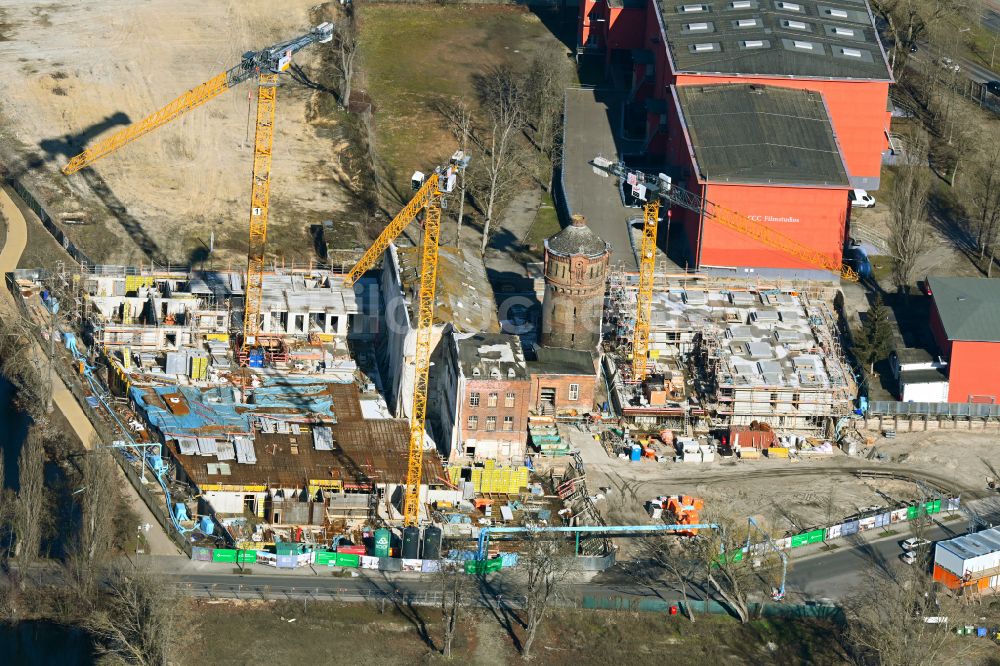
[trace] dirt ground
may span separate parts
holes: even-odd
[[[249,0],[204,3],[193,0],[108,0],[99,4],[83,0],[43,3],[26,0],[7,0],[0,8],[0,79],[7,85],[0,106],[0,161],[43,200],[53,215],[81,213],[91,224],[71,228],[71,236],[97,262],[137,262],[155,257],[186,263],[206,258],[211,230],[215,232],[216,264],[241,260],[245,253],[253,132],[248,116],[250,83],[228,92],[71,177],[62,176],[58,169],[83,146],[131,121],[141,119],[189,89],[237,63],[241,54],[302,33],[317,20],[310,12],[316,0],[289,0],[278,7],[272,2]],[[336,115],[316,115],[321,94],[285,77],[278,91],[269,237],[273,253],[298,261],[313,257],[308,225],[344,217],[351,210],[344,183],[351,180],[342,167],[346,131]],[[328,73],[319,72],[320,50],[330,45],[315,45],[295,57],[309,77],[332,87]]]
[[[380,663],[470,663],[485,666],[500,666],[520,661],[514,642],[489,612],[467,612],[461,619],[452,662],[440,657],[440,615],[436,608],[412,607],[397,611],[391,608],[382,616],[372,606],[312,603],[305,610],[301,603],[219,603],[192,605],[200,638],[189,642],[184,663],[244,664],[249,663],[333,663],[345,660],[363,664],[380,657]],[[703,616],[693,625],[681,617],[606,611],[572,611],[554,610],[540,629],[532,657],[538,663],[558,665],[613,663],[627,657],[629,664],[662,664],[667,653],[675,663],[704,663],[845,664],[834,626],[823,622],[758,620],[742,627],[726,616]]]
[[[865,460],[836,451],[833,455],[795,461],[781,460],[732,461],[698,464],[660,463],[645,459],[636,463],[609,457],[591,434],[569,428],[565,429],[574,447],[579,448],[587,470],[588,491],[606,495],[596,503],[607,522],[615,524],[648,524],[651,520],[644,507],[646,501],[660,495],[688,494],[705,499],[705,515],[759,516],[778,533],[796,533],[811,528],[835,523],[869,506],[879,506],[921,498],[923,492],[916,483],[897,480],[856,478],[851,468],[860,466],[910,474],[969,497],[984,494],[986,476],[990,474],[986,463],[996,446],[996,434],[957,432],[913,433],[875,442],[879,452],[887,454],[883,462]],[[626,550],[631,546],[626,539],[619,545]]]

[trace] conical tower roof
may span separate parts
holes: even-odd
[[[579,255],[594,257],[602,255],[608,251],[608,245],[595,233],[587,225],[583,215],[573,215],[572,224],[566,227],[545,241],[545,247],[551,253],[568,256]]]

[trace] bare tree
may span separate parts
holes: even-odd
[[[775,574],[780,558],[772,551],[745,553],[743,549],[748,540],[749,530],[747,526],[734,522],[726,516],[707,521],[719,525],[718,529],[703,532],[695,543],[697,558],[703,568],[703,576],[709,587],[742,623],[747,623],[751,619],[751,601],[754,596],[769,597],[773,591]]]
[[[129,664],[144,666],[167,666],[176,655],[182,619],[180,602],[175,591],[149,571],[121,566],[111,570],[106,586],[107,593],[103,606],[88,617],[85,623],[87,628],[102,640],[100,650],[113,659]]]
[[[32,426],[23,445],[19,459],[19,486],[17,496],[15,523],[16,544],[15,555],[22,572],[39,558],[47,500],[44,482],[44,462],[45,454],[42,441],[42,435],[37,427]]]
[[[450,659],[452,655],[452,646],[457,629],[462,608],[466,603],[470,591],[469,578],[462,567],[450,566],[442,569],[439,575],[439,580],[441,595],[441,607],[443,634],[442,654],[446,659]]]
[[[96,449],[82,458],[80,466],[80,486],[74,493],[80,512],[80,521],[76,542],[67,561],[67,570],[77,589],[79,596],[85,600],[93,597],[98,573],[115,546],[115,512],[121,501],[117,468],[106,449]]]
[[[881,666],[929,666],[942,663],[964,663],[963,656],[967,657],[973,641],[963,640],[947,629],[947,625],[934,620],[946,617],[949,625],[962,625],[970,613],[953,599],[937,592],[924,567],[917,563],[902,570],[899,565],[873,562],[866,570],[865,581],[860,592],[845,600],[844,605],[848,619],[847,630],[848,639],[860,663],[875,663]],[[926,552],[920,557],[926,565]]]
[[[480,77],[478,87],[480,102],[488,117],[486,128],[472,136],[478,152],[477,159],[473,162],[472,179],[472,193],[479,202],[485,218],[480,253],[485,253],[494,219],[513,194],[515,187],[524,175],[524,159],[521,139],[525,124],[525,95],[523,77],[508,67],[496,67]]]
[[[343,20],[339,22],[337,33],[337,43],[339,54],[337,61],[337,68],[341,77],[340,101],[344,110],[349,108],[358,50],[357,27],[352,11],[346,14]]]
[[[975,167],[972,171],[970,201],[974,214],[974,229],[981,262],[988,251],[990,255],[987,270],[987,276],[992,278],[992,268],[994,260],[995,248],[1000,230],[1000,145],[991,141],[977,156]]]
[[[909,163],[898,168],[894,189],[892,193],[888,243],[891,260],[893,284],[901,291],[907,292],[913,281],[917,261],[928,250],[929,230],[926,219],[928,198],[930,186],[927,170],[918,164]],[[919,150],[919,144],[915,142],[914,146]]]
[[[528,124],[533,130],[534,143],[543,157],[540,167],[548,172],[541,174],[547,184],[546,189],[551,192],[554,169],[557,165],[562,126],[561,120],[565,89],[569,82],[571,70],[563,48],[552,48],[535,57],[529,67],[526,88],[530,119]]]
[[[520,560],[520,566],[526,577],[524,588],[525,604],[525,637],[522,643],[521,652],[523,658],[529,659],[536,635],[560,587],[569,574],[569,559],[561,547],[561,542],[546,539],[540,536],[535,536],[527,542],[527,548]]]
[[[453,131],[459,143],[460,148],[463,152],[467,152],[470,137],[473,127],[473,120],[470,106],[463,97],[454,105],[453,120]],[[457,214],[457,231],[455,245],[458,249],[461,245],[461,232],[464,219],[464,211],[466,195],[466,177],[465,168],[459,172],[459,208]]]
[[[655,568],[648,583],[665,582],[681,595],[681,605],[687,618],[693,623],[695,619],[692,606],[689,602],[692,590],[701,589],[704,583],[704,567],[697,550],[692,545],[674,536],[664,536],[645,540],[646,552],[650,562]]]

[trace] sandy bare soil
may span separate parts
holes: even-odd
[[[969,498],[985,495],[985,476],[990,474],[986,462],[998,446],[996,434],[957,432],[911,433],[892,440],[877,440],[878,451],[888,455],[883,463],[840,454],[797,461],[768,460],[698,464],[659,463],[648,460],[632,462],[609,458],[593,435],[566,428],[573,446],[580,449],[587,471],[588,489],[595,494],[600,487],[611,489],[597,504],[608,523],[645,524],[651,521],[643,508],[646,501],[659,495],[689,494],[705,499],[705,515],[760,516],[777,531],[793,532],[837,522],[869,506],[879,506],[922,498],[922,489],[915,483],[900,480],[856,478],[851,468],[860,467],[911,474]]]
[[[66,178],[58,170],[82,145],[151,113],[194,86],[237,63],[241,53],[301,34],[317,20],[309,11],[317,1],[213,0],[69,0],[45,4],[30,0],[5,0],[0,6],[0,76],[6,91],[0,103],[0,160],[36,193],[53,215],[83,212],[93,224],[72,228],[71,235],[94,260],[124,262],[159,257],[185,263],[205,256],[211,229],[216,231],[216,261],[239,260],[245,249],[252,151],[248,93],[256,90],[249,81],[98,162],[95,167]],[[316,93],[285,76],[278,93],[269,236],[273,251],[295,260],[312,255],[307,226],[343,216],[347,205],[341,162],[346,135],[334,116],[317,117],[316,107],[335,108]],[[331,45],[316,45],[298,54],[296,61],[313,79],[331,87],[335,82],[320,72],[321,51]]]

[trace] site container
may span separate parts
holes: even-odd
[[[630,451],[630,461],[639,461],[642,456],[642,447],[637,444],[633,444]]]
[[[346,544],[342,543],[337,546],[337,552],[341,553],[359,555],[363,555],[367,554],[366,547],[362,544]]]
[[[441,528],[434,526],[429,526],[424,530],[423,551],[423,559],[428,560],[436,560],[440,559],[441,546],[442,540],[442,532]]]
[[[390,553],[391,537],[391,531],[385,528],[380,528],[375,531],[374,540],[374,555],[377,557],[389,557]]]
[[[419,528],[413,527],[408,527],[403,530],[402,553],[402,557],[406,559],[417,559],[419,556],[420,536],[420,532]]]

